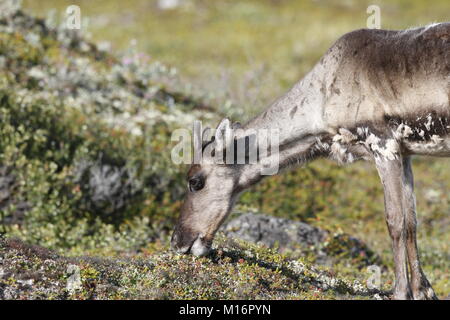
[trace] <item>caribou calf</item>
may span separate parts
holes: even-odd
[[[225,118],[218,127],[214,138],[206,144],[216,151],[208,152],[204,146],[201,163],[193,164],[188,173],[188,190],[179,220],[172,237],[172,247],[179,252],[203,255],[208,253],[215,233],[230,211],[241,192],[262,179],[263,160],[276,156],[274,152],[268,152],[265,159],[259,154],[255,164],[220,163],[210,161],[213,155],[220,151],[229,152],[235,142],[242,138],[242,133],[252,129],[257,139],[262,129],[278,129],[278,147],[277,157],[280,169],[307,162],[319,157],[328,157],[342,163],[349,163],[359,160],[369,160],[375,164],[384,188],[385,215],[392,244],[395,266],[395,284],[393,292],[393,299],[436,299],[435,294],[421,267],[416,241],[416,209],[411,162],[411,155],[450,156],[450,23],[442,23],[401,31],[375,30],[364,29],[351,32],[339,38],[308,74],[260,115],[251,120],[239,131]],[[233,143],[225,143],[230,135]]]

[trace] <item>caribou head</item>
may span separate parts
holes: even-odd
[[[187,178],[187,192],[182,207],[180,216],[171,240],[172,248],[181,253],[191,253],[198,256],[206,255],[210,249],[214,235],[230,212],[240,193],[251,185],[259,181],[267,166],[257,159],[267,153],[267,150],[262,151],[256,147],[257,132],[245,130],[237,123],[232,124],[228,119],[224,119],[217,128],[214,136],[210,137],[210,128],[203,130],[194,124],[194,162],[188,171]],[[273,161],[275,153],[275,146],[267,145],[271,147],[270,151]],[[264,135],[265,140],[268,135]]]

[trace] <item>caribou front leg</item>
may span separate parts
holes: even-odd
[[[414,192],[414,181],[410,157],[405,157],[403,160],[403,169],[404,201],[406,213],[405,220],[406,226],[406,245],[411,277],[411,287],[414,300],[437,299],[437,298],[430,284],[422,270],[419,258],[416,237],[416,204]]]
[[[407,264],[406,239],[404,198],[403,170],[402,160],[400,156],[398,159],[392,160],[376,158],[376,166],[384,188],[385,215],[390,236],[392,240],[392,244],[395,268],[395,282],[393,298],[403,300],[412,298],[408,277]]]

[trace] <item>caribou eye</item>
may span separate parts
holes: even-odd
[[[189,190],[192,192],[200,190],[204,187],[204,183],[203,179],[197,177],[195,178],[191,178],[188,183],[189,185]]]

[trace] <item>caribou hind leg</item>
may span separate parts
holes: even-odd
[[[376,165],[384,190],[385,216],[390,236],[392,241],[395,269],[395,282],[393,298],[402,300],[411,299],[412,296],[408,278],[406,239],[406,235],[404,197],[404,192],[403,165],[401,155],[393,160],[376,158]]]
[[[436,299],[437,298],[430,284],[422,270],[419,258],[416,237],[416,204],[414,192],[414,181],[410,157],[405,157],[403,160],[403,175],[404,205],[406,212],[405,220],[406,236],[406,245],[407,253],[410,269],[412,295],[415,300]]]

